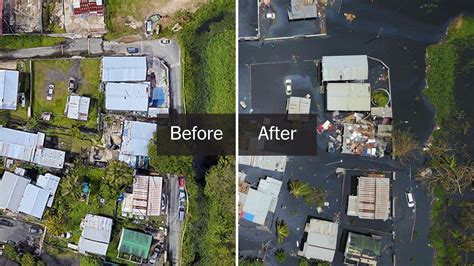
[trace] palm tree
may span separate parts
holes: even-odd
[[[325,199],[327,193],[321,188],[317,187],[313,187],[312,189],[311,187],[311,193],[307,194],[309,195],[304,196],[304,200],[306,204],[310,205],[317,206],[321,207],[324,203]]]
[[[63,227],[64,222],[63,224],[61,217],[60,217],[57,215],[48,215],[45,222],[45,225],[48,231],[48,233],[52,234],[54,236],[58,236],[66,230]]]
[[[304,197],[310,194],[311,192],[311,187],[306,183],[302,181],[296,180],[292,180],[289,182],[290,194],[291,194],[297,198]]]
[[[278,240],[278,243],[283,243],[284,239],[289,236],[289,228],[288,224],[284,223],[284,221],[277,221],[276,224],[276,228]]]
[[[132,183],[133,171],[126,163],[119,161],[111,161],[113,162],[109,162],[106,173],[105,180],[108,185],[113,188],[121,188],[125,185]]]
[[[77,200],[80,197],[81,193],[80,178],[79,176],[75,174],[71,174],[62,179],[60,185],[60,193],[61,197],[71,196],[73,198]]]

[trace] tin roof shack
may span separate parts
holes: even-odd
[[[65,152],[63,151],[47,148],[44,147],[45,134],[40,132],[36,134],[5,128],[0,125],[0,156],[30,162],[44,167],[62,169],[65,161]]]
[[[121,56],[117,57],[102,57],[102,82],[128,82],[145,81],[147,73],[147,66],[146,57],[132,56]]]
[[[0,70],[0,109],[12,110],[16,110],[17,106],[18,97],[19,79],[19,72],[10,70]]]
[[[375,236],[370,237],[368,236],[353,233],[349,232],[346,246],[344,254],[345,257],[344,262],[345,264],[358,265],[362,264],[365,265],[377,265],[377,258],[380,254],[381,250],[381,241]]]
[[[362,156],[377,157],[382,157],[385,155],[385,151],[388,145],[389,138],[391,137],[391,134],[386,134],[390,132],[386,132],[379,135],[376,131],[375,124],[368,122],[361,121],[358,124],[344,123],[342,153],[349,154],[353,154]],[[382,127],[381,130],[388,130]]]
[[[239,156],[239,164],[244,165],[246,165],[266,170],[279,172],[284,173],[286,168],[287,156],[280,156],[274,155],[276,156]]]
[[[327,111],[362,111],[366,112],[371,111],[371,91],[369,83],[328,83],[326,88],[327,104]]]
[[[313,19],[318,17],[317,6],[317,0],[290,0],[290,4],[288,8],[288,17],[290,21],[292,20],[309,19]]]
[[[148,165],[148,145],[152,138],[156,130],[156,124],[136,121],[131,121],[125,120],[123,124],[122,133],[122,140],[120,149],[119,160],[126,163],[132,167],[139,168],[146,168]]]
[[[324,82],[339,81],[368,80],[368,59],[366,55],[346,55],[344,56],[322,56],[322,81]]]
[[[333,261],[336,250],[338,233],[338,224],[332,222],[316,219],[310,219],[310,222],[306,224],[305,231],[308,235],[302,251],[298,251],[298,255],[303,256],[309,259],[315,259],[329,262]]]
[[[89,253],[104,256],[106,255],[111,235],[113,221],[109,218],[91,214],[87,214],[81,223],[82,232],[81,236],[79,240],[78,249],[80,253],[85,254]]]
[[[122,229],[120,240],[118,246],[118,257],[124,259],[140,263],[146,262],[148,258],[152,242],[152,236],[147,234],[127,229]]]
[[[66,114],[68,118],[84,121],[87,121],[88,117],[90,102],[90,98],[82,96],[72,95],[67,98],[69,99],[68,100],[66,106]]]
[[[137,217],[157,216],[161,215],[162,185],[164,179],[160,176],[148,176],[138,175],[134,177],[133,189],[132,193],[126,196],[122,204],[122,216],[139,216]]]
[[[51,207],[53,202],[54,198],[60,178],[50,174],[40,175],[35,185],[31,184],[30,180],[15,174],[5,171],[3,177],[0,183],[0,208],[7,209],[12,212],[17,213],[19,212],[41,219],[46,207]]]
[[[123,111],[144,112],[148,112],[149,92],[149,88],[150,84],[147,82],[141,82],[139,83],[106,83],[105,88],[105,106],[107,110],[116,111]]]
[[[274,213],[277,205],[278,199],[282,184],[282,181],[269,177],[265,179],[260,179],[257,189],[247,187],[246,194],[243,190],[239,192],[239,204],[243,206],[240,215],[240,217],[246,220],[260,225],[267,226],[266,220],[269,212]]]
[[[307,121],[309,120],[310,108],[311,104],[311,100],[310,98],[300,97],[296,97],[292,96],[287,99],[287,104],[286,109],[288,116],[287,115],[288,120]]]
[[[98,14],[101,15],[104,13],[104,8],[102,0],[73,0],[72,3],[73,7],[73,11],[75,15]]]
[[[348,201],[347,215],[352,216],[357,216],[361,219],[373,219],[386,221],[389,217],[390,211],[390,179],[384,177],[384,175],[372,174],[367,177],[358,177],[357,195],[350,195]]]

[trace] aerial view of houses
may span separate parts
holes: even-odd
[[[188,265],[197,260],[195,254],[212,249],[211,244],[200,244],[201,236],[192,230],[190,216],[197,213],[194,202],[213,197],[204,193],[204,186],[198,187],[193,179],[202,177],[196,175],[191,161],[178,162],[173,169],[161,167],[173,158],[157,158],[156,131],[168,116],[184,114],[214,98],[195,95],[195,88],[201,87],[200,93],[215,93],[215,87],[207,86],[199,75],[187,78],[196,69],[201,69],[202,75],[213,74],[207,61],[214,58],[195,59],[202,53],[190,56],[194,43],[200,43],[201,49],[214,49],[222,32],[231,37],[224,41],[234,44],[233,28],[227,21],[234,21],[233,4],[209,3],[205,1],[159,2],[153,1],[51,0],[0,1],[0,213],[0,264],[45,265]],[[235,260],[234,240],[229,237],[229,244],[223,250],[231,254],[228,259]],[[219,63],[218,70],[234,66],[233,57]],[[226,208],[227,222],[233,223],[233,208]],[[227,99],[233,99],[235,85],[229,84]],[[233,226],[221,234],[236,235]],[[214,222],[213,218],[202,218],[203,225]],[[231,158],[223,169],[233,169]],[[189,201],[188,192],[200,196]],[[205,39],[195,33],[209,32]],[[206,30],[200,29],[200,25],[213,26]],[[228,197],[230,187],[221,193]],[[231,52],[236,47],[223,45]],[[211,254],[201,259],[214,259]],[[225,172],[228,179],[235,177]],[[222,170],[213,170],[217,176]],[[225,17],[227,23],[219,23]],[[202,209],[211,208],[201,204]]]
[[[472,207],[472,185],[474,169],[472,165],[472,110],[463,99],[472,96],[472,71],[465,66],[472,61],[473,18],[469,15],[474,9],[471,1],[416,1],[403,3],[394,1],[355,1],[239,0],[238,42],[238,75],[239,151],[244,151],[238,158],[238,234],[239,264],[246,265],[469,265],[472,261],[472,223],[463,212]],[[279,143],[262,134],[260,128],[278,128],[279,132],[292,131],[295,137],[281,134]]]

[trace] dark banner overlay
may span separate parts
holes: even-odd
[[[214,156],[235,155],[235,148],[236,144],[235,137],[235,114],[222,115],[206,114],[175,114],[167,116],[159,116],[156,120],[158,125],[156,138],[157,152],[159,156]]]
[[[270,114],[239,114],[239,155],[303,155],[312,156],[316,155],[317,149],[317,115],[306,115]]]

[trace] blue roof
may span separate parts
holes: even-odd
[[[165,89],[162,87],[156,87],[153,89],[152,98],[152,102],[151,106],[155,107],[159,107],[164,105],[166,102],[166,96]]]
[[[246,220],[253,222],[254,218],[254,215],[246,212],[244,212],[244,217],[242,217]]]

